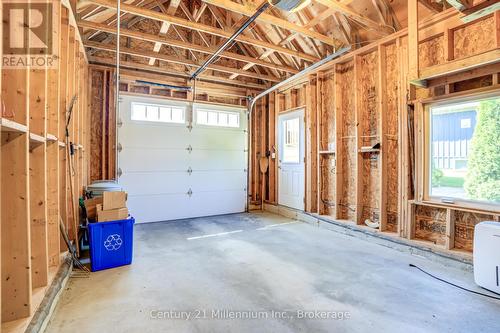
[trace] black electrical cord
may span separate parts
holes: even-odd
[[[450,285],[465,291],[482,296],[497,300],[500,300],[500,297],[496,297],[491,295],[485,294],[472,290],[463,287],[450,282],[438,277],[433,275],[434,274],[429,273],[421,268],[413,264],[409,264],[409,266],[415,268],[419,270],[425,274],[433,278]]]

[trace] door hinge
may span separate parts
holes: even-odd
[[[117,176],[120,177],[122,176],[122,172],[123,173],[121,168],[118,168],[117,172]]]

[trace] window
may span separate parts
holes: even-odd
[[[170,106],[165,106],[148,104],[138,103],[132,103],[131,106],[132,111],[131,114],[131,120],[148,121],[155,122],[178,123],[185,123],[185,109],[180,107]]]
[[[197,124],[203,125],[224,127],[228,127],[239,128],[240,124],[239,123],[240,117],[239,113],[211,110],[206,110],[198,109],[196,115],[196,120]]]
[[[430,107],[429,167],[429,196],[434,197],[445,198],[451,201],[476,201],[484,203],[500,203],[500,97],[458,103],[442,104]]]
[[[300,126],[299,117],[283,121],[283,136],[284,134],[283,143],[283,154],[282,163],[300,163],[300,147],[299,140],[300,130]]]

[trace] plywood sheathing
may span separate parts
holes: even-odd
[[[357,174],[357,152],[356,131],[357,125],[356,121],[355,92],[355,83],[354,62],[350,61],[337,67],[336,73],[338,85],[336,86],[338,99],[336,112],[340,113],[341,121],[336,123],[341,124],[340,128],[339,145],[337,151],[337,162],[340,166],[338,182],[338,186],[340,189],[340,194],[337,199],[338,205],[337,214],[337,218],[352,221],[357,221],[356,198]]]
[[[399,72],[400,66],[398,54],[398,49],[395,42],[385,47],[385,70],[385,82],[386,88],[382,89],[385,96],[385,121],[382,150],[385,155],[385,164],[383,172],[385,172],[386,182],[385,188],[380,189],[386,193],[386,208],[382,207],[385,211],[385,231],[398,232],[399,216],[398,212],[399,196],[399,165],[400,161],[399,138],[399,127],[400,121],[404,121],[400,117],[399,107],[400,99]]]
[[[375,51],[359,57],[359,80],[357,80],[359,92],[359,108],[358,113],[361,119],[358,119],[359,133],[359,140],[362,147],[367,146],[371,147],[380,142],[380,123],[379,119],[380,115],[377,103],[377,91],[378,73],[377,69],[378,59],[378,53]],[[380,196],[375,194],[380,193],[380,182],[379,171],[381,167],[380,155],[377,151],[372,153],[362,153],[358,154],[362,168],[361,175],[361,190],[358,195],[361,209],[359,223],[364,223],[365,219],[374,222],[380,222]]]
[[[496,34],[496,27],[493,15],[455,30],[454,33],[454,58],[457,59],[479,54],[497,47]]]

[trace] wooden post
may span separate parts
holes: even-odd
[[[379,231],[385,231],[387,227],[387,193],[388,189],[387,182],[387,158],[388,154],[392,154],[395,152],[388,152],[388,146],[389,142],[386,138],[387,130],[387,116],[388,108],[387,110],[386,91],[387,84],[386,75],[387,70],[386,61],[386,46],[382,45],[378,45],[378,87],[377,92],[379,119],[379,137],[381,147],[380,152],[379,172],[380,184],[379,201],[380,207],[380,215],[379,219],[380,223]],[[397,195],[397,193],[392,193],[389,195]]]
[[[419,54],[418,50],[419,44],[418,17],[418,0],[408,0],[408,43],[409,71],[409,81],[417,80],[419,77]]]
[[[361,105],[361,99],[360,84],[361,80],[360,76],[361,72],[361,59],[359,55],[354,55],[354,96],[356,133],[356,143],[354,152],[356,157],[356,180],[355,178],[356,188],[356,219],[354,222],[361,225],[364,221],[361,221],[363,210],[362,198],[363,194],[363,178],[362,157],[359,151],[362,145],[362,137],[361,124],[363,105]]]

